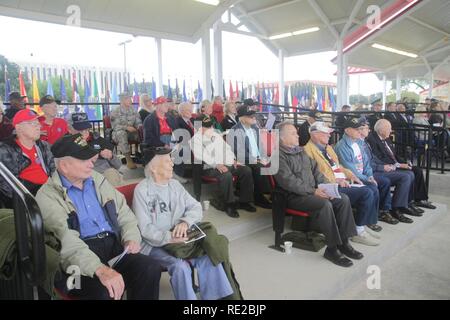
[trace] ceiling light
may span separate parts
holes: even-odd
[[[220,1],[218,0],[193,0],[195,1],[207,4],[216,6],[218,5]]]
[[[299,35],[313,32],[319,31],[321,29],[318,27],[313,27],[311,28],[304,29],[302,30],[295,31],[291,34],[295,35]]]
[[[416,58],[419,56],[416,54],[400,50],[390,47],[375,43],[371,45],[373,46],[371,47],[386,51],[394,53],[401,55],[407,56],[412,58]]]
[[[288,37],[292,36],[292,34],[290,31],[289,33],[285,33],[277,35],[271,36],[268,38],[271,40],[279,39]]]

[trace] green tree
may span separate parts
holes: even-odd
[[[7,78],[10,79],[11,87],[11,91],[19,91],[19,74],[20,68],[16,63],[10,62],[7,58],[0,54],[0,93],[1,99],[4,99],[5,93],[5,65],[8,73]],[[30,88],[30,83],[29,79],[25,76],[24,77],[25,88]]]

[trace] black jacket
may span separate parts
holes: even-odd
[[[154,112],[146,118],[143,124],[144,134],[144,144],[149,147],[163,147],[164,143],[160,141],[160,131],[159,120],[157,116],[156,112]],[[169,116],[166,116],[167,122],[172,131],[176,130],[177,126],[176,127],[175,119]]]
[[[298,131],[299,137],[299,144],[300,146],[304,146],[307,144],[310,139],[310,135],[309,131],[310,125],[308,121],[306,121],[299,127]]]
[[[401,163],[405,163],[404,159],[399,158],[395,153],[395,149],[389,137],[386,141],[393,153],[395,159],[391,158],[390,154],[385,145],[376,132],[371,132],[368,137],[367,141],[372,149],[373,155],[385,164],[395,164],[396,162]]]
[[[238,124],[236,123],[238,122],[234,120],[228,115],[222,120],[221,125],[224,131],[231,129],[234,125]],[[237,118],[236,119],[237,121]]]

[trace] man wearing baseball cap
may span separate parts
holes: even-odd
[[[38,118],[41,125],[41,140],[46,141],[50,144],[54,144],[57,140],[66,134],[68,130],[67,122],[61,118],[57,118],[57,105],[56,101],[52,95],[46,95],[40,99],[39,105],[44,114]]]
[[[40,124],[38,120],[38,115],[33,111],[29,109],[24,109],[17,112],[14,117],[12,122],[16,133],[6,140],[0,143],[0,160],[11,172],[15,176],[23,183],[32,194],[36,194],[38,190],[47,180],[50,175],[54,172],[55,168],[53,157],[47,142],[39,140],[40,136]],[[0,194],[6,207],[12,208],[12,199],[13,191],[7,182],[0,176]]]
[[[300,124],[299,131],[299,140],[300,146],[302,146],[306,145],[310,138],[309,129],[311,125],[317,121],[322,121],[321,115],[318,111],[314,110],[312,110],[308,112],[308,116],[306,120],[301,126]]]
[[[128,92],[124,92],[119,95],[120,106],[115,109],[111,112],[112,138],[117,144],[117,148],[123,155],[124,153],[127,163],[127,167],[130,169],[136,169],[136,165],[132,159],[131,156],[129,141],[140,141],[138,129],[143,125],[140,116],[134,108],[133,106],[132,97]]]
[[[339,186],[339,192],[346,194],[349,198],[352,206],[356,209],[355,222],[357,227],[358,235],[351,237],[352,241],[371,246],[379,245],[378,236],[372,233],[371,229],[364,227],[367,225],[376,225],[378,214],[378,200],[368,186],[364,186],[360,179],[351,171],[341,165],[337,156],[331,145],[329,145],[330,133],[334,132],[323,122],[316,122],[310,126],[310,141],[305,145],[304,149],[310,158],[316,161],[320,171],[325,177],[328,183],[337,183]],[[350,184],[357,184],[361,187],[354,187]],[[378,226],[378,232],[382,228]]]
[[[25,108],[24,101],[25,103],[24,99],[26,98],[26,96],[22,96],[19,92],[15,91],[9,94],[9,98],[10,106],[6,111],[5,113],[5,117],[12,121],[12,120],[17,112]]]
[[[152,259],[139,253],[141,238],[135,215],[127,205],[124,196],[119,192],[100,174],[93,170],[94,164],[98,157],[98,151],[90,147],[79,133],[75,135],[67,135],[57,141],[51,148],[54,155],[57,170],[37,194],[36,199],[41,209],[46,232],[55,236],[60,244],[61,264],[64,271],[70,266],[75,265],[79,267],[81,278],[80,288],[74,288],[68,293],[81,299],[120,299],[126,287],[128,299],[158,299],[159,294],[160,266]],[[54,284],[59,288],[66,291],[66,280]],[[122,256],[114,264],[111,260],[118,256]]]

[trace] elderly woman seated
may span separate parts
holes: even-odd
[[[171,278],[170,282],[176,299],[189,300],[197,299],[192,284],[192,277],[190,265],[197,269],[201,299],[209,300],[225,298],[232,299],[242,299],[238,284],[234,277],[228,255],[228,241],[225,236],[217,235],[215,228],[209,223],[202,221],[202,207],[182,186],[177,180],[172,179],[173,169],[173,163],[170,157],[170,149],[159,148],[154,151],[154,156],[145,168],[146,178],[138,184],[134,193],[133,208],[137,217],[143,240],[141,252],[158,261],[162,267],[167,269]],[[188,243],[188,230],[196,225],[207,235],[203,238]]]

